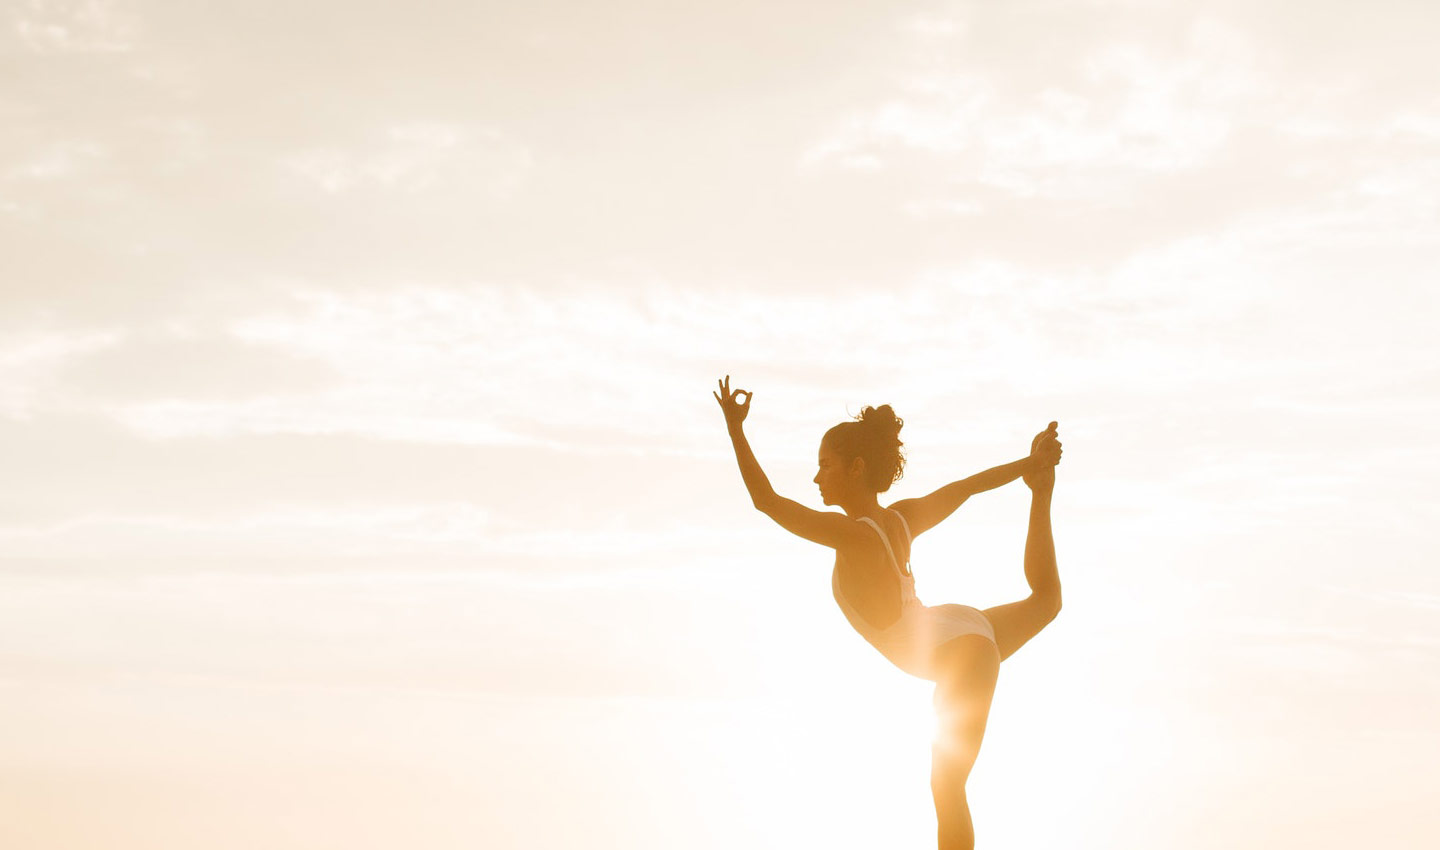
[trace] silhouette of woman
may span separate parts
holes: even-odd
[[[932,753],[931,787],[937,812],[939,850],[972,850],[974,835],[965,786],[982,741],[1001,661],[1009,657],[1055,618],[1062,604],[1050,519],[1055,470],[1062,453],[1055,421],[1033,439],[1029,456],[948,484],[921,498],[901,500],[882,510],[877,500],[904,471],[899,432],[903,424],[888,405],[866,407],[858,418],[832,427],[821,440],[816,478],[823,504],[839,507],[844,513],[813,510],[776,494],[756,459],[741,428],[753,397],[749,391],[732,389],[727,375],[714,395],[723,412],[744,482],[755,507],[792,533],[836,550],[831,590],[853,628],[904,672],[935,682],[935,702],[940,721]],[[925,606],[916,598],[909,560],[911,539],[938,525],[972,495],[1005,485],[1022,477],[1032,493],[1023,569],[1031,591],[1027,599],[983,610],[960,605]]]

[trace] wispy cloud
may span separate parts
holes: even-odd
[[[478,192],[502,198],[514,192],[524,181],[533,159],[526,149],[493,130],[474,131],[457,125],[431,122],[390,126],[378,139],[359,146],[310,148],[285,157],[283,165],[330,194],[371,187],[414,193],[443,187],[446,192]]]
[[[21,0],[10,9],[10,21],[21,43],[29,50],[39,54],[102,53],[124,53],[133,49],[142,33],[139,20],[125,0]]]
[[[40,396],[67,362],[91,352],[104,349],[114,344],[123,335],[115,331],[24,331],[0,337],[0,415],[11,418],[27,418],[39,409],[50,406]]]
[[[1075,59],[1071,75],[1015,92],[1004,75],[973,54],[976,41],[991,36],[955,19],[909,28],[920,47],[920,66],[902,76],[896,98],[847,117],[838,131],[815,144],[800,160],[808,168],[817,168],[832,160],[864,168],[880,167],[911,150],[947,156],[949,181],[994,189],[1022,197],[1068,198],[1114,196],[1117,180],[1132,180],[1147,173],[1189,170],[1206,164],[1228,140],[1236,114],[1248,111],[1268,84],[1259,75],[1257,53],[1240,32],[1211,21],[1193,24],[1179,52],[1161,52],[1138,41],[1105,41]]]
[[[207,334],[200,330],[164,333],[115,333],[112,344],[69,359],[57,374],[57,391],[73,397],[87,398],[103,406],[118,403],[178,399],[201,401],[218,398],[233,402],[257,396],[309,394],[323,389],[333,377],[328,367],[313,360],[302,359],[273,347],[250,344],[222,334]]]

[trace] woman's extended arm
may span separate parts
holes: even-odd
[[[972,495],[1005,485],[1046,465],[1052,466],[1059,461],[1059,444],[1054,439],[1058,423],[1052,422],[1047,430],[1040,433],[1032,442],[1032,453],[1028,457],[992,468],[944,486],[924,497],[896,502],[891,507],[904,515],[913,535],[917,535],[937,525],[949,516]]]
[[[856,523],[837,513],[816,511],[777,494],[756,459],[744,433],[742,424],[748,412],[752,394],[740,389],[730,390],[728,375],[720,384],[720,391],[714,394],[722,409],[743,480],[755,507],[786,529],[803,538],[835,548],[851,543],[863,535]],[[743,405],[738,400],[742,394],[746,397]]]
[[[767,513],[774,501],[779,498],[755,456],[743,431],[741,423],[737,422],[733,424],[727,423],[727,428],[744,483],[755,508]]]
[[[1022,477],[1033,461],[1029,457],[992,468],[946,485],[923,497],[903,500],[890,506],[904,515],[913,535],[917,535],[937,525],[948,517],[972,495],[1000,487]]]

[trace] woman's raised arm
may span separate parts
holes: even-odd
[[[863,535],[857,524],[840,513],[816,511],[777,494],[758,462],[743,431],[742,423],[748,414],[752,393],[738,388],[732,391],[727,377],[719,383],[719,391],[713,394],[722,409],[743,480],[755,508],[764,513],[787,530],[805,539],[835,548],[850,544]],[[743,404],[738,400],[742,394],[745,398]]]
[[[766,505],[778,497],[754,455],[743,432],[743,422],[748,414],[753,393],[737,388],[731,391],[728,374],[719,384],[719,391],[712,393],[721,407],[740,469],[744,483],[755,507],[763,511]],[[743,394],[745,402],[738,401]]]
[[[913,535],[917,535],[937,525],[949,516],[972,495],[1000,487],[1030,473],[1059,462],[1060,444],[1056,438],[1058,423],[1053,422],[1033,439],[1031,454],[1025,458],[995,467],[946,485],[923,497],[896,502],[890,507],[904,515]]]

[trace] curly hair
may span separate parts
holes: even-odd
[[[840,423],[827,431],[823,439],[848,462],[859,456],[865,461],[865,483],[879,492],[886,492],[893,483],[902,477],[905,463],[899,432],[903,425],[903,420],[896,416],[892,408],[888,404],[877,407],[865,407],[855,420]]]

